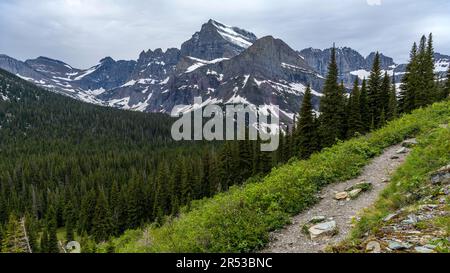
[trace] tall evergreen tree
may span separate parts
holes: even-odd
[[[368,99],[367,87],[366,83],[366,79],[364,78],[362,82],[360,94],[360,98],[359,102],[360,106],[360,112],[363,129],[362,133],[365,133],[369,131],[372,119],[371,118],[369,110]]]
[[[48,237],[47,228],[44,228],[44,229],[41,235],[40,240],[40,252],[43,253],[49,253],[48,242]]]
[[[380,61],[380,56],[377,51],[374,61],[373,66],[368,82],[368,104],[369,108],[370,118],[373,122],[374,128],[377,128],[379,122],[382,109],[381,100],[381,91],[383,82]]]
[[[428,105],[438,100],[438,88],[434,71],[435,66],[434,63],[434,52],[433,39],[433,35],[434,34],[430,33],[427,42],[427,46],[424,54],[423,61],[423,78],[424,88],[425,102],[424,106]]]
[[[304,95],[302,104],[300,112],[300,116],[297,123],[295,135],[296,139],[296,151],[298,158],[306,159],[313,153],[317,150],[317,134],[314,122],[314,116],[312,102],[312,98],[311,89],[309,84]]]
[[[389,103],[389,96],[391,89],[391,80],[387,72],[388,71],[386,71],[383,78],[380,95],[379,100],[380,108],[383,110],[387,111]]]
[[[241,140],[239,141],[238,142],[238,154],[239,152],[238,161],[238,171],[240,172],[238,180],[243,182],[245,180],[251,176],[252,170],[252,152],[251,154],[252,149],[251,144],[249,140]]]
[[[111,222],[112,222],[110,213],[108,203],[103,190],[101,190],[98,196],[96,204],[94,217],[93,221],[92,234],[94,239],[98,242],[104,241],[108,239],[112,232],[112,226]]]
[[[7,226],[3,236],[2,246],[1,248],[3,253],[28,253],[27,243],[25,238],[25,234],[22,226],[20,222],[14,214],[11,214],[9,218]]]
[[[339,140],[343,140],[347,138],[348,123],[348,107],[349,101],[347,97],[347,92],[343,80],[341,80],[341,83],[339,87],[339,92],[338,96],[339,100],[337,101],[338,105],[337,110],[338,119],[340,120],[341,124],[339,134]]]
[[[46,220],[46,227],[48,236],[47,245],[47,253],[59,253],[59,249],[57,235],[57,218],[56,211],[53,206],[50,206],[50,207],[47,213]]]
[[[353,88],[349,98],[348,107],[348,116],[347,123],[348,121],[347,137],[353,137],[357,133],[364,133],[364,125],[362,121],[360,100],[361,96],[359,86],[359,80],[357,77],[354,82]]]
[[[406,72],[402,79],[399,103],[399,110],[403,113],[410,113],[416,106],[416,98],[418,95],[418,87],[419,89],[418,83],[419,79],[418,64],[419,66],[418,59],[418,52],[417,45],[418,44],[414,43],[411,50],[410,55],[410,60],[406,68]]]
[[[388,121],[392,120],[398,117],[398,105],[397,96],[395,79],[395,75],[394,74],[392,81],[391,90],[390,88],[389,94],[388,107],[387,105],[386,117]]]
[[[64,212],[64,216],[66,231],[66,238],[67,242],[73,241],[75,236],[74,235],[74,231],[76,223],[76,214],[71,200],[67,200]]]
[[[341,138],[341,134],[344,126],[344,120],[342,120],[342,113],[344,112],[343,105],[344,98],[342,96],[340,87],[338,83],[338,69],[336,59],[336,50],[333,46],[331,53],[331,60],[328,69],[328,73],[323,90],[323,96],[321,97],[320,108],[321,115],[320,116],[320,127],[319,132],[321,140],[321,145],[324,147],[329,147],[336,143],[337,140]]]

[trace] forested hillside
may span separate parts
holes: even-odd
[[[174,214],[191,200],[213,195],[253,175],[270,170],[272,155],[263,155],[267,159],[262,161],[253,144],[232,142],[225,145],[187,142],[173,142],[169,133],[173,119],[163,114],[147,114],[101,107],[79,102],[72,99],[43,90],[5,71],[0,71],[0,238],[3,242],[2,252],[20,252],[28,249],[11,247],[10,239],[23,231],[18,222],[25,220],[33,252],[59,252],[56,237],[60,230],[64,235],[63,242],[82,237],[84,242],[103,241],[114,235],[120,235],[125,229],[136,228],[145,223],[162,220],[164,216]],[[240,154],[245,160],[246,168],[241,172],[233,171],[244,161],[236,161]]]

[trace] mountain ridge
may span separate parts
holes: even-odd
[[[49,90],[69,96],[86,102],[129,110],[148,112],[170,112],[172,107],[177,104],[193,105],[193,96],[201,96],[209,103],[225,103],[244,102],[267,107],[277,103],[291,120],[300,107],[303,91],[308,84],[312,86],[314,107],[318,109],[320,93],[323,82],[322,78],[326,76],[331,50],[308,48],[296,52],[284,42],[271,36],[266,36],[259,39],[252,32],[236,27],[231,27],[217,21],[210,19],[188,40],[182,44],[180,48],[170,48],[164,51],[160,48],[141,52],[136,60],[115,60],[109,56],[101,59],[98,64],[86,69],[77,69],[64,62],[46,57],[40,57],[22,62],[5,55],[0,55],[0,67]],[[341,79],[349,89],[356,77],[362,79],[368,77],[375,53],[364,57],[358,52],[349,47],[338,47],[337,52],[337,61]],[[390,75],[395,75],[398,83],[405,72],[406,64],[396,64],[392,58],[380,54],[382,69]],[[450,63],[450,56],[436,53],[436,72],[443,77]]]

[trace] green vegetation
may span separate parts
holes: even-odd
[[[227,144],[194,142],[173,142],[169,131],[173,119],[164,114],[149,114],[120,110],[83,103],[39,88],[7,72],[0,70],[0,250],[9,227],[17,227],[14,221],[8,225],[9,219],[20,219],[28,214],[28,221],[33,227],[34,242],[33,252],[58,252],[56,230],[65,227],[67,240],[80,235],[86,241],[100,242],[121,234],[126,230],[136,228],[151,222],[162,222],[165,216],[178,214],[179,209],[193,200],[211,196],[260,173],[269,171],[274,163],[272,154],[260,153],[256,148],[257,143],[243,142],[232,142]],[[6,246],[2,251],[10,251],[20,249]]]
[[[112,245],[116,252],[248,252],[257,250],[267,244],[269,232],[286,224],[289,216],[298,213],[314,203],[318,189],[327,184],[348,179],[356,176],[364,165],[374,156],[381,153],[383,149],[412,136],[428,132],[442,123],[447,122],[450,115],[450,102],[436,103],[428,108],[416,110],[411,114],[390,122],[387,126],[368,135],[340,143],[319,153],[314,154],[309,160],[295,161],[275,169],[260,182],[231,187],[229,192],[219,194],[213,198],[193,203],[189,211],[183,212],[177,217],[168,219],[161,227],[150,226],[146,228],[127,232],[121,237],[113,240],[108,244],[101,245],[99,251],[104,251]]]
[[[439,201],[428,200],[426,196],[440,196],[436,190],[440,187],[431,184],[430,175],[438,169],[450,163],[450,129],[446,128],[435,128],[420,135],[419,139],[419,146],[415,147],[411,154],[406,161],[396,172],[392,177],[391,182],[385,190],[381,193],[379,200],[375,203],[373,207],[367,209],[353,230],[349,239],[336,248],[340,251],[351,252],[365,251],[361,245],[366,233],[368,233],[376,236],[382,227],[387,224],[382,220],[389,214],[398,212],[400,208],[406,211],[412,208],[417,208],[419,204],[428,204],[439,203]],[[450,219],[449,215],[423,221],[416,224],[415,229],[424,230],[437,227],[445,231],[442,235],[443,243],[440,245],[448,248],[446,249],[442,248],[438,251],[448,252],[450,246],[446,238],[450,235]],[[450,210],[450,201],[447,196],[446,203],[446,211]],[[443,122],[450,123],[450,117],[447,113],[446,121],[444,118]],[[427,201],[422,201],[422,199],[427,199]]]

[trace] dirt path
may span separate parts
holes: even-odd
[[[351,220],[363,209],[368,207],[374,203],[383,189],[387,186],[386,180],[404,161],[409,152],[401,154],[396,153],[402,146],[399,144],[386,149],[382,155],[372,160],[372,162],[364,168],[360,176],[354,179],[343,182],[330,185],[322,189],[320,195],[323,199],[310,209],[296,216],[291,219],[291,224],[283,229],[272,233],[271,236],[271,242],[263,252],[270,253],[315,253],[323,251],[327,245],[338,243],[347,237],[352,227]],[[302,226],[316,216],[324,216],[336,222],[336,226],[339,233],[331,238],[326,238],[311,240],[310,237],[302,232]],[[373,186],[372,190],[360,194],[357,199],[346,201],[338,201],[334,199],[336,193],[344,191],[347,188],[361,182],[370,182]]]

